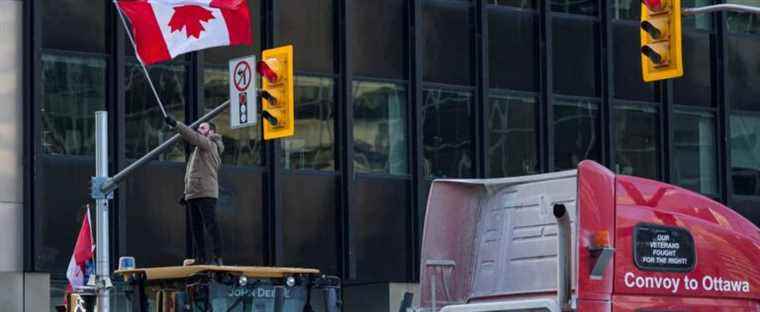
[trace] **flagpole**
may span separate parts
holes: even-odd
[[[158,94],[150,76],[145,65],[137,52],[136,44],[129,28],[116,0],[112,0],[113,4],[114,4],[122,22],[123,26],[132,45],[135,51],[135,54],[148,81],[150,87],[160,108],[164,118],[168,116],[166,111]]]

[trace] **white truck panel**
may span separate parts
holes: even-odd
[[[520,302],[529,299],[542,299],[556,295],[558,259],[557,221],[553,214],[554,204],[564,204],[570,214],[572,241],[575,245],[577,213],[576,209],[577,171],[568,171],[513,178],[470,180],[435,180],[431,188],[423,237],[421,295],[422,308],[445,307],[443,311],[456,311],[457,304],[467,303],[468,309],[485,301],[493,301],[497,298],[505,299],[505,304],[511,304],[513,295],[520,295]],[[576,247],[572,247],[573,269],[577,266],[575,254]],[[460,310],[465,311],[503,311],[498,310]],[[571,279],[575,280],[575,268]]]

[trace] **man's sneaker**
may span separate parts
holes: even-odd
[[[184,266],[201,265],[205,265],[207,264],[206,261],[202,260],[198,261],[195,259],[185,259],[182,265]]]

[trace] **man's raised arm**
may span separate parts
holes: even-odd
[[[211,140],[200,134],[196,131],[187,126],[181,122],[176,121],[175,119],[170,116],[165,117],[165,122],[170,126],[177,129],[180,134],[185,141],[204,150],[210,150],[215,148],[215,147]]]

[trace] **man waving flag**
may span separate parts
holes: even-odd
[[[115,0],[118,7],[127,17],[132,25],[132,30],[138,56],[143,64],[147,65],[169,60],[181,54],[212,47],[247,44],[252,44],[251,24],[248,5],[246,0]]]

